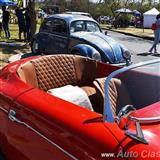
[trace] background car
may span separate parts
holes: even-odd
[[[85,57],[72,55],[60,55],[53,55],[32,57],[11,63],[0,71],[0,120],[1,124],[0,129],[0,156],[5,156],[7,160],[66,160],[70,159],[79,160],[85,160],[122,159],[143,159],[148,160],[152,159],[157,160],[159,156],[160,147],[159,143],[160,139],[159,135],[160,131],[160,76],[160,59],[133,65],[121,68],[122,67],[102,63]],[[106,153],[110,153],[110,157],[105,157]]]
[[[39,33],[35,34],[33,38],[31,43],[31,47],[33,54],[37,55],[38,54],[62,54],[67,53],[80,55],[103,61],[108,63],[117,64],[131,61],[131,55],[126,47],[118,43],[110,37],[102,33],[99,25],[96,21],[89,17],[80,15],[66,14],[58,14],[46,18],[40,28]]]

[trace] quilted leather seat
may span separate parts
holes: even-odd
[[[70,55],[49,55],[51,56],[46,56],[35,59],[25,63],[18,68],[17,72],[20,78],[25,82],[35,87],[45,91],[49,90],[49,89],[61,87],[67,85],[79,86],[80,87],[85,91],[91,100],[91,103],[93,97],[95,98],[96,91],[93,85],[93,82],[95,78],[96,74],[96,63],[95,61],[85,57]]]
[[[132,104],[131,101],[128,91],[125,85],[120,79],[114,78],[110,81],[109,86],[109,96],[112,109],[113,114],[116,115],[121,108],[122,107],[128,104]],[[105,86],[105,82],[106,78],[99,78],[97,79],[93,82],[97,90],[97,93],[99,101],[101,112],[102,114],[104,105],[104,101],[105,89],[104,91]]]

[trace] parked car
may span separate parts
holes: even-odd
[[[43,10],[39,10],[38,13],[38,18],[46,18],[47,16],[47,15]]]
[[[104,24],[105,23],[109,24],[110,23],[110,19],[112,19],[108,16],[106,16],[100,15],[102,16],[98,16],[100,17],[98,18],[100,23]]]
[[[24,59],[11,63],[0,71],[0,142],[0,152],[1,160],[5,158],[9,160],[58,160],[75,159],[89,160],[112,159],[118,158],[123,159],[153,159],[157,160],[159,155],[160,147],[159,143],[160,139],[159,135],[160,131],[160,69],[160,59],[154,60],[121,68],[117,66],[106,64],[84,57],[72,55],[51,55],[47,56],[40,56]]]
[[[131,59],[131,55],[127,48],[113,40],[110,36],[103,34],[98,23],[90,17],[80,15],[68,14],[58,14],[46,18],[42,25],[41,25],[39,33],[35,34],[31,42],[31,47],[33,54],[37,55],[38,54],[63,54],[67,53],[80,55],[92,58],[97,60],[101,60],[102,62],[106,62],[114,64],[124,63],[125,62],[130,63]]]

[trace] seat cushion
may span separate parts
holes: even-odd
[[[99,105],[99,100],[98,102],[99,99],[97,97],[97,92],[94,86],[82,86],[81,88],[85,91],[89,98],[91,102],[93,108],[95,112],[101,113],[101,111]]]
[[[22,80],[26,83],[34,87],[38,87],[37,88],[39,87],[38,84],[36,73],[35,68],[32,62],[30,61],[28,62],[27,62],[22,65],[18,68],[17,73],[21,79]]]
[[[110,80],[108,91],[109,89],[109,95],[111,106],[112,111],[114,115],[116,115],[120,109],[124,106],[128,104],[132,104],[131,101],[128,91],[125,85],[121,80],[116,78],[112,78],[111,82]],[[97,90],[97,92],[98,98],[102,109],[104,106],[105,89],[105,82],[106,78],[99,78],[97,79],[93,82]]]
[[[67,85],[59,88],[57,88],[51,89],[46,92],[50,93],[52,95],[56,96],[63,99],[78,105],[88,109],[92,111],[93,111],[93,109],[90,101],[85,91],[81,88],[77,86]]]
[[[82,86],[81,89],[83,89],[86,93],[88,96],[89,97],[95,94],[96,94],[96,89],[94,87],[90,86]]]
[[[81,86],[92,83],[95,78],[96,74],[96,63],[95,61],[85,57],[72,55],[50,55],[48,56],[43,56],[25,63],[20,66],[17,73],[18,73],[19,77],[25,82],[30,84],[43,90],[46,91],[52,88],[56,88],[61,87],[66,85]]]
[[[34,60],[33,63],[34,64],[39,88],[45,91],[46,91],[52,88],[56,88],[70,84],[72,85],[76,85],[77,83],[74,64],[74,57],[72,56],[47,56],[42,58]]]

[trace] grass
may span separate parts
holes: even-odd
[[[6,39],[5,36],[4,32],[2,32],[2,36],[0,40],[0,42],[9,42],[18,41],[18,25],[14,24],[11,24],[9,25],[10,31],[11,36],[10,39]]]
[[[0,39],[0,43],[4,42],[9,43],[14,43],[18,44],[16,46],[12,46],[0,44],[0,68],[8,64],[8,60],[10,56],[17,54],[22,53],[26,54],[31,52],[30,47],[29,45],[21,42],[19,42],[19,38],[18,33],[19,33],[18,24],[11,24],[9,25],[10,31],[11,36],[10,39],[6,39],[4,35],[4,33],[2,33],[2,37]],[[39,23],[37,26],[37,32],[39,28]],[[22,34],[22,38],[23,40],[23,36]]]
[[[1,45],[0,43],[0,67],[2,67],[6,65],[7,63],[8,65],[8,60],[10,56],[15,55],[21,53],[27,54],[31,52],[30,49],[29,45],[24,45],[26,44],[22,45],[12,46]]]
[[[29,49],[27,45],[23,47],[19,45],[19,47],[15,46],[11,46],[5,45],[0,44],[0,67],[2,67],[6,65],[7,63],[8,65],[8,61],[9,57],[15,54],[26,52],[26,53],[29,52],[30,49]],[[21,43],[19,42],[18,41],[18,25],[16,24],[11,24],[9,25],[10,31],[11,36],[10,39],[6,39],[3,31],[2,36],[2,38],[1,36],[0,42],[13,43],[11,42],[17,43]]]
[[[138,35],[142,37],[154,37],[153,33],[154,32],[150,29],[137,28],[133,27],[119,28],[115,29],[115,28],[110,28],[112,27],[110,26],[105,24],[101,24],[101,27],[104,28],[110,29],[114,31],[117,31],[125,33],[129,33],[133,35]]]
[[[11,36],[10,39],[6,39],[3,31],[2,33],[2,37],[0,38],[0,42],[16,42],[14,41],[18,42],[19,41],[18,32],[19,34],[18,24],[10,24],[9,27]],[[37,28],[37,33],[38,31],[40,26],[38,23]],[[23,33],[22,35],[22,40],[23,38]]]

